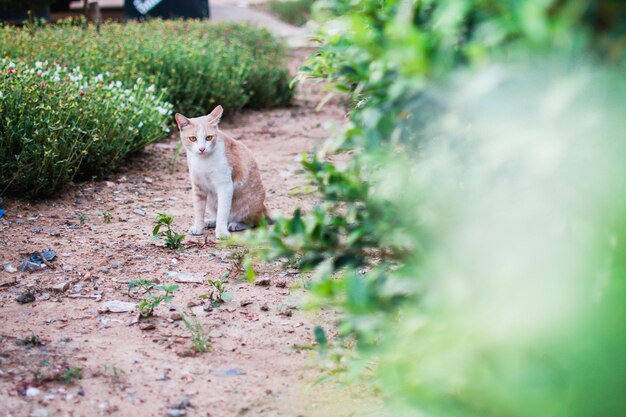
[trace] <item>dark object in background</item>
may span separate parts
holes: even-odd
[[[165,19],[182,18],[210,18],[209,4],[209,0],[188,0],[184,1],[176,0],[124,0],[124,13],[126,18],[131,19],[139,19],[147,17],[157,17]]]
[[[35,272],[42,269],[42,264],[45,262],[49,262],[53,260],[56,256],[56,252],[52,249],[48,249],[43,251],[39,253],[33,253],[19,265],[18,270],[22,271]]]

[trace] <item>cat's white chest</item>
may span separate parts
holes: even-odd
[[[209,155],[200,155],[192,153],[187,154],[190,173],[195,180],[196,184],[209,192],[216,192],[222,187],[232,187],[232,169],[226,157],[224,146],[224,142],[217,142],[215,147]]]

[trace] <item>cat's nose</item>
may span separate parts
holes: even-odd
[[[204,152],[206,148],[204,147],[200,148],[199,149],[199,150],[202,154]]]

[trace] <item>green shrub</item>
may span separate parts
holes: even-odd
[[[222,104],[230,114],[245,106],[260,107],[284,105],[290,101],[293,92],[288,88],[290,77],[285,67],[284,53],[280,43],[267,31],[242,24],[212,24],[205,21],[171,21],[153,20],[141,23],[131,22],[124,24],[108,23],[101,26],[98,34],[92,26],[83,29],[70,19],[63,24],[24,29],[9,27],[0,28],[0,55],[13,59],[48,61],[71,67],[79,66],[85,74],[94,75],[108,73],[115,79],[127,84],[140,77],[166,91],[165,99],[173,104],[177,112],[193,115],[204,114],[217,104]]]
[[[304,159],[304,166],[321,195],[322,203],[305,215],[299,211],[256,235],[268,260],[282,258],[312,273],[310,285],[315,305],[332,306],[340,311],[339,338],[333,343],[356,350],[337,361],[338,370],[378,385],[393,416],[524,417],[537,415],[574,416],[618,415],[626,406],[622,392],[626,376],[619,346],[626,344],[626,334],[618,329],[626,311],[619,300],[625,296],[623,198],[626,194],[626,177],[620,157],[626,151],[624,111],[626,107],[624,3],[616,0],[525,1],[461,0],[422,1],[330,0],[316,3],[329,21],[320,32],[321,47],[310,59],[302,76],[328,82],[355,102],[346,131],[325,148],[350,148],[351,159],[339,168],[322,153]]]
[[[0,191],[31,196],[44,196],[51,195],[72,180],[107,174],[117,167],[123,158],[165,135],[169,130],[171,105],[162,100],[163,93],[141,79],[125,85],[108,75],[88,76],[77,67],[73,69],[38,61],[31,66],[20,62],[14,63],[4,59],[0,63]]]
[[[269,8],[280,17],[281,20],[299,26],[304,25],[309,19],[311,12],[311,8],[315,0],[271,0],[268,4]]]

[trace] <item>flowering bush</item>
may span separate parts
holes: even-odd
[[[80,22],[69,20],[62,24],[46,26],[32,30],[8,27],[0,28],[0,55],[14,59],[47,60],[71,67],[80,66],[87,75],[110,72],[115,79],[129,84],[139,77],[166,90],[166,97],[179,112],[187,114],[204,114],[218,103],[223,105],[229,113],[245,107],[265,107],[287,104],[293,94],[288,87],[290,77],[284,65],[283,49],[280,44],[269,32],[242,24],[210,24],[205,21],[169,21],[153,20],[141,23],[109,23],[102,25],[98,33],[91,26],[85,29],[75,24]]]
[[[0,63],[0,191],[31,196],[44,196],[52,194],[73,179],[105,174],[116,168],[125,156],[166,135],[172,106],[163,100],[163,93],[140,78],[131,83],[123,83],[114,79],[109,73],[87,76],[78,66],[72,69],[47,62],[36,61],[33,65],[3,59]]]

